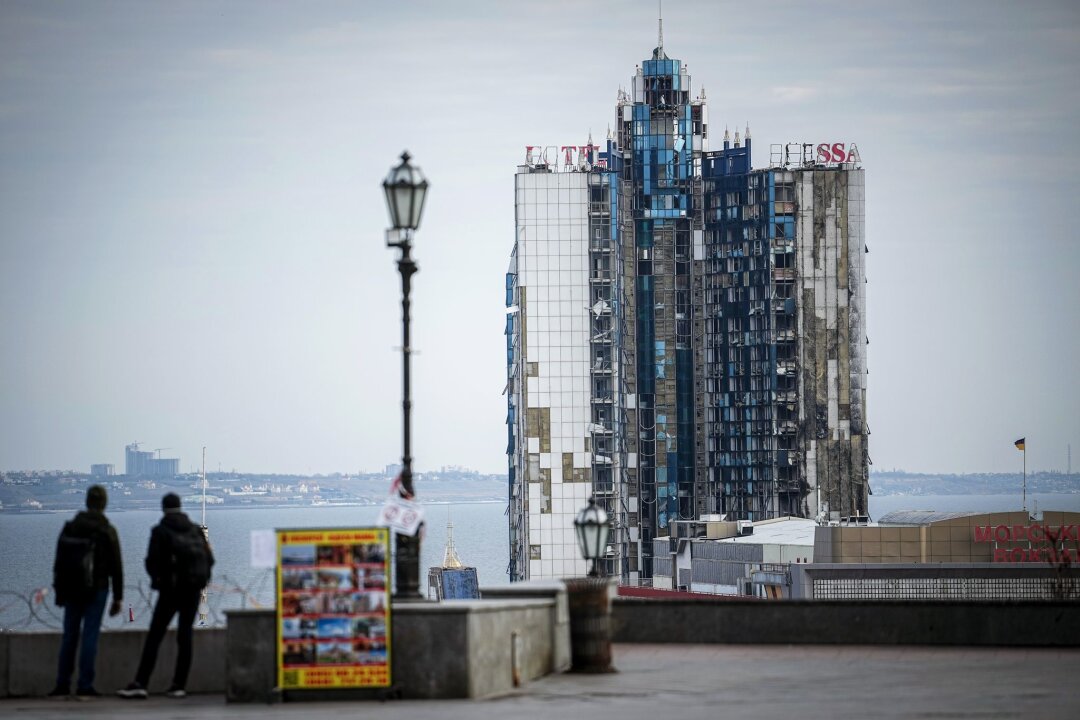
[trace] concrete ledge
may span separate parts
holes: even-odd
[[[405,699],[483,698],[505,694],[533,679],[558,671],[557,644],[568,654],[569,640],[556,640],[551,621],[557,614],[557,600],[548,593],[536,592],[537,598],[404,603],[395,604],[392,611],[392,679]],[[276,684],[275,648],[276,618],[273,609],[228,612],[226,699],[231,702],[271,702]]]
[[[552,641],[551,667],[547,669],[547,673],[561,673],[570,669],[571,661],[569,606],[566,585],[561,580],[536,580],[514,583],[509,585],[481,588],[481,595],[485,600],[506,599],[548,599],[554,601],[550,620]]]
[[[393,668],[395,685],[400,685],[405,698],[480,698],[506,694],[528,681],[551,673],[554,666],[551,620],[555,601],[548,599],[508,599],[504,600],[448,601],[437,604],[414,603],[396,605],[393,610]]]
[[[1080,647],[1080,602],[742,601],[710,598],[661,600],[617,597],[613,602],[613,641],[623,643],[951,645]],[[485,593],[491,600],[398,604],[393,608],[393,675],[405,698],[482,698],[505,694],[530,681],[566,669],[569,663],[569,623],[565,587],[560,583],[524,583]],[[224,693],[231,702],[266,702],[274,699],[276,634],[274,610],[229,611],[227,628],[199,629],[195,632],[195,660],[187,689],[194,693]],[[44,696],[53,686],[61,636],[56,632],[0,633],[0,697]],[[99,645],[96,688],[109,694],[132,680],[146,634],[144,630],[103,632]],[[163,643],[150,689],[157,693],[167,687],[175,660],[175,634],[171,630]]]
[[[545,587],[523,584],[514,590],[517,598],[395,605],[392,618],[394,680],[406,698],[479,698],[504,694],[529,681],[565,669],[569,664],[569,636],[564,586],[560,584]],[[227,628],[196,629],[193,666],[187,689],[194,693],[224,693],[229,702],[271,702],[276,684],[276,631],[274,610],[237,610],[227,612]],[[0,697],[44,696],[54,685],[61,636],[59,632],[0,633]],[[147,631],[103,631],[99,642],[96,688],[108,694],[128,684],[133,678]],[[150,691],[162,691],[168,686],[175,661],[175,633],[171,630],[162,644]]]
[[[703,599],[651,600],[618,597],[613,604],[615,642],[627,643],[817,644],[968,645],[999,646],[1080,646],[1080,604],[1073,602],[981,602],[841,601],[748,601]]]
[[[0,697],[36,697],[46,695],[55,685],[59,651],[62,635],[58,632],[0,633]],[[125,631],[103,631],[100,636],[97,656],[95,688],[101,693],[109,694],[133,681],[147,630]],[[195,629],[192,666],[187,688],[190,693],[219,693],[225,690],[225,630],[221,628]],[[164,692],[170,683],[176,656],[175,631],[170,630],[162,643],[150,685],[151,692]],[[73,688],[77,678],[77,660],[76,677],[72,678]]]
[[[226,610],[225,668],[224,679],[226,702],[272,702],[275,698],[273,691],[277,683],[275,657],[277,640],[275,626],[276,610],[248,610]]]

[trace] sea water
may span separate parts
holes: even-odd
[[[374,525],[380,508],[373,506],[322,506],[305,508],[207,508],[206,521],[216,562],[208,595],[208,624],[223,624],[225,609],[274,607],[275,571],[251,566],[251,531],[296,528],[368,527]],[[62,609],[56,607],[51,594],[52,570],[56,541],[63,524],[75,514],[0,514],[0,629],[33,629],[61,627]],[[507,584],[509,557],[508,523],[503,502],[425,505],[425,533],[421,546],[421,592],[427,595],[427,568],[443,564],[448,522],[452,522],[456,552],[464,565],[476,567],[481,586]],[[151,528],[161,520],[160,511],[106,511],[120,538],[125,584],[123,611],[119,617],[106,619],[106,627],[147,627],[154,601],[144,564]],[[195,523],[200,522],[200,509],[184,508]]]
[[[207,508],[207,523],[216,560],[208,596],[207,624],[223,624],[225,609],[274,607],[275,578],[273,570],[251,566],[251,531],[320,527],[361,527],[373,525],[380,508],[372,506],[323,506],[304,508]],[[0,515],[0,629],[60,628],[62,613],[51,597],[52,569],[56,539],[69,514],[6,514]],[[453,521],[453,533],[459,559],[467,566],[477,567],[480,586],[508,584],[508,523],[503,502],[426,505],[426,528],[421,557],[421,593],[427,594],[427,569],[442,564],[448,521]],[[106,619],[106,627],[147,627],[154,599],[143,564],[151,528],[162,518],[159,511],[119,511],[107,513],[120,535],[125,577],[124,608],[120,616]],[[904,495],[870,496],[869,511],[874,521],[890,511],[909,510],[992,512],[1020,509],[1020,495],[1004,495]],[[1029,511],[1057,510],[1080,511],[1080,494],[1034,494],[1027,495]],[[188,509],[193,520],[199,522],[199,509]]]

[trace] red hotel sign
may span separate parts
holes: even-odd
[[[545,165],[555,169],[582,168],[586,166],[606,167],[606,160],[596,157],[601,147],[591,144],[580,146],[573,145],[555,146],[525,145],[525,158],[527,166]]]
[[[857,145],[853,142],[827,142],[823,143],[789,143],[785,145],[771,145],[772,164],[787,167],[793,164],[806,167],[821,166],[833,167],[844,165],[856,166],[861,164],[861,158]]]
[[[1065,542],[1072,541],[1080,546],[1080,526],[1076,525],[1050,526],[1042,525],[988,525],[973,527],[975,543],[1028,543],[1029,547],[1009,548],[994,547],[993,552],[993,562],[1021,562],[1080,563],[1080,549],[1063,547]],[[1031,543],[1043,543],[1035,548]]]

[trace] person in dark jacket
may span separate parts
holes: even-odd
[[[178,650],[172,682],[166,693],[167,697],[178,698],[186,697],[185,689],[192,659],[193,625],[200,601],[201,593],[209,578],[209,571],[214,561],[210,548],[200,527],[191,522],[187,515],[180,511],[181,501],[175,493],[167,493],[162,500],[163,518],[152,530],[145,566],[151,578],[151,587],[159,592],[134,682],[116,693],[121,697],[131,699],[145,699],[148,695],[147,687],[156,662],[158,650],[172,617],[178,614],[177,637]],[[190,543],[196,533],[198,549],[205,552],[203,577],[194,580],[190,571],[190,556],[183,556],[180,551],[182,546]]]
[[[54,583],[57,604],[64,607],[63,632],[55,687],[50,696],[65,696],[69,694],[75,662],[76,648],[81,644],[76,695],[90,697],[100,695],[94,688],[96,654],[102,619],[108,597],[110,580],[112,585],[112,602],[109,608],[110,617],[120,613],[123,591],[123,570],[120,546],[117,533],[104,514],[107,503],[106,489],[98,484],[87,489],[85,502],[87,510],[78,513],[73,520],[65,524],[54,561]],[[92,590],[72,588],[75,579],[65,576],[61,566],[61,543],[65,535],[72,538],[84,538],[92,540],[93,556]]]

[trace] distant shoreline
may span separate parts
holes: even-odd
[[[216,510],[256,510],[295,509],[318,510],[332,508],[350,507],[373,508],[382,507],[382,503],[340,502],[312,505],[308,504],[272,503],[223,503],[207,504],[207,511]],[[72,506],[68,508],[45,508],[39,509],[15,507],[0,507],[0,514],[39,515],[67,514],[84,508]],[[480,504],[506,504],[505,500],[497,499],[437,500],[420,503],[424,506],[467,505]],[[126,512],[153,511],[161,511],[157,505],[142,507],[106,507],[106,514]],[[189,514],[195,509],[201,510],[201,504],[189,504],[182,507],[183,511]]]
[[[361,508],[379,508],[383,503],[351,501],[343,501],[315,505],[307,504],[260,502],[226,503],[207,504],[207,512],[219,510],[317,510],[348,507]],[[977,498],[1019,496],[1019,492],[1010,491],[1004,492],[950,492],[946,491],[928,492],[889,492],[879,491],[873,494],[873,498],[968,497]],[[0,515],[65,515],[82,510],[81,506],[72,506],[65,508],[46,508],[38,509],[13,506],[0,508]],[[420,503],[425,506],[440,507],[451,505],[471,505],[506,504],[507,500],[489,498],[485,499],[435,500]],[[1047,491],[1028,488],[1029,497],[1037,495],[1075,496],[1080,495],[1080,487]],[[117,513],[147,511],[156,512],[159,508],[156,502],[137,507],[112,506],[107,509],[107,513]],[[189,503],[183,508],[187,514],[201,509],[201,503]]]

